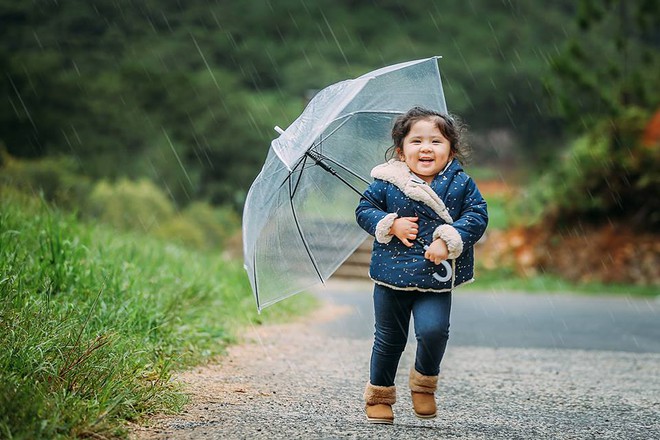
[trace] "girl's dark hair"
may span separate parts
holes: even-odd
[[[461,164],[465,165],[469,158],[469,148],[465,140],[465,134],[468,128],[457,116],[449,114],[442,114],[436,111],[416,106],[412,108],[406,113],[398,117],[395,121],[392,130],[392,139],[394,144],[386,151],[386,161],[397,157],[397,153],[403,148],[403,141],[410,131],[413,124],[421,120],[430,120],[435,122],[442,135],[450,141],[452,157],[457,159]]]

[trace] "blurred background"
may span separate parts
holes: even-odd
[[[174,0],[66,2],[49,1],[23,2],[0,0],[0,94],[0,186],[40,196],[51,205],[74,213],[80,221],[105,223],[122,230],[144,233],[188,247],[240,259],[240,216],[246,193],[262,164],[277,125],[286,127],[296,118],[315,91],[334,83],[392,63],[439,55],[448,108],[468,122],[473,155],[467,171],[477,180],[489,203],[491,224],[478,256],[484,282],[507,289],[524,279],[542,289],[573,289],[575,284],[620,285],[655,295],[660,284],[660,4],[652,0],[559,0],[551,2],[465,0],[461,2],[367,0],[222,0]]]

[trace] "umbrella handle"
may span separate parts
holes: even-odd
[[[440,282],[444,282],[450,280],[452,277],[452,269],[448,262],[446,260],[442,260],[440,264],[445,267],[446,273],[444,277],[439,275],[436,271],[432,274],[433,278],[434,278]]]
[[[444,260],[439,263],[445,268],[446,274],[445,276],[442,276],[435,272],[432,274],[433,278],[440,282],[445,282],[451,279],[452,275],[452,269],[448,262]],[[425,245],[424,248],[426,250],[428,249],[428,245]]]

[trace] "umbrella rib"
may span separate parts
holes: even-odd
[[[303,161],[299,164],[301,167],[301,169],[295,185],[293,189],[294,190],[289,192],[291,192],[290,197],[292,199],[296,192],[302,178],[302,174],[305,168],[305,165],[307,160],[307,156],[305,154]],[[290,175],[294,173],[291,171]],[[298,168],[298,166],[295,167]]]
[[[253,262],[252,267],[253,271],[254,283],[255,297],[257,305],[257,308],[260,313],[261,309],[261,306],[259,296],[258,287],[258,283],[256,267],[256,251],[253,255]]]
[[[300,226],[293,201],[293,195],[291,186],[291,182],[289,179],[289,193],[290,191],[289,199],[292,213],[297,230],[302,241],[305,249],[316,272],[321,282],[326,283],[322,276],[319,269],[314,257],[310,249],[304,234]]]
[[[304,160],[299,161],[293,169],[293,170],[289,171],[286,177],[280,184],[278,187],[278,189],[285,185],[288,182],[290,182],[295,171],[300,167],[300,175],[297,182],[296,187],[293,192],[294,195],[298,185],[302,176],[302,172],[307,168],[310,168],[316,166],[315,164],[306,165],[306,155]]]
[[[357,178],[366,184],[368,184],[372,183],[368,181],[354,171],[350,169],[344,165],[336,161],[329,157],[322,154],[317,151],[318,152],[315,152],[320,158],[328,161],[334,164],[353,176]]]
[[[322,142],[327,140],[330,137],[340,128],[349,121],[352,116],[359,114],[393,114],[400,115],[404,113],[400,111],[370,110],[371,111],[357,110],[359,111],[354,111],[341,116],[335,119],[330,123],[340,121],[342,122],[336,127],[321,140],[318,142],[312,143],[308,150],[314,149],[319,146]],[[293,169],[297,168],[297,167],[303,159],[302,156],[298,161],[293,167]]]
[[[340,120],[344,119],[341,123],[325,136],[325,140],[331,136],[345,124],[349,121],[352,116],[359,114],[396,114],[400,115],[404,112],[396,111],[384,111],[374,110],[368,111],[362,110],[358,110],[345,114],[340,117],[333,120],[332,122],[340,121]],[[323,141],[319,141],[319,143],[314,143],[310,148],[314,148],[319,145]]]
[[[304,153],[314,160],[317,165],[330,174],[339,180],[358,195],[363,196],[365,195],[352,184],[339,174],[332,168],[323,162],[324,157],[317,152],[306,151],[308,152]]]

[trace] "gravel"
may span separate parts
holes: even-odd
[[[368,375],[371,335],[366,333],[363,338],[337,336],[327,330],[358,313],[367,313],[345,305],[328,303],[314,315],[292,324],[254,328],[216,364],[197,368],[178,376],[193,399],[182,414],[159,416],[132,430],[131,437],[137,439],[442,439],[660,439],[660,354],[567,349],[452,346],[451,341],[445,357],[437,397],[439,408],[437,419],[418,420],[412,412],[407,382],[408,370],[413,363],[414,344],[409,344],[402,358],[397,378],[398,400],[394,407],[395,425],[370,425],[365,421],[362,394]]]

